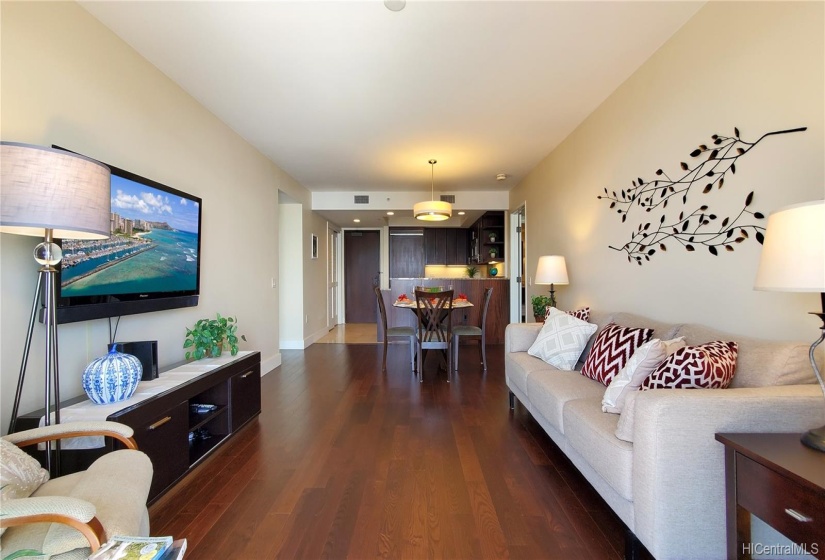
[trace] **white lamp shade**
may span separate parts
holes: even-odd
[[[110,170],[105,165],[85,157],[60,150],[18,143],[2,142],[0,146],[0,232],[43,237],[46,229],[52,229],[54,238],[77,239],[104,239],[109,237],[111,204]]]
[[[537,269],[533,283],[542,285],[553,284],[565,285],[569,284],[568,274],[564,257],[553,255],[551,256],[541,256],[539,259]]]
[[[755,289],[760,290],[798,292],[825,292],[825,201],[821,200],[791,206],[780,209],[769,216],[759,266],[755,283]]]
[[[443,201],[430,200],[414,204],[414,215],[416,219],[427,221],[441,221],[449,219],[452,214],[452,208],[450,203]]]

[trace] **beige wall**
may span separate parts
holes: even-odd
[[[627,188],[635,177],[652,178],[658,167],[677,177],[680,161],[692,162],[689,153],[715,133],[732,135],[735,125],[747,141],[769,131],[806,126],[807,132],[768,138],[738,162],[736,175],[728,175],[723,189],[703,196],[704,181],[688,195],[688,206],[707,204],[720,218],[738,212],[748,192],[756,191],[752,208],[767,214],[785,205],[823,198],[825,188],[823,127],[825,98],[824,3],[757,2],[710,2],[629,79],[510,193],[511,209],[527,201],[527,272],[532,277],[540,254],[566,255],[571,283],[556,290],[562,308],[584,305],[610,310],[628,310],[663,320],[705,323],[730,332],[775,339],[815,339],[819,324],[808,312],[820,309],[818,295],[759,292],[752,290],[761,247],[752,240],[736,246],[736,252],[715,257],[702,247],[690,254],[671,241],[665,254],[657,254],[641,267],[627,262],[625,254],[609,249],[608,245],[624,245],[640,220],[658,222],[660,213],[631,215],[626,225],[596,197],[605,186],[610,190]],[[532,286],[527,295],[534,295],[546,287]],[[668,219],[678,214],[668,207]]]
[[[45,145],[56,143],[203,198],[203,216],[200,305],[194,308],[123,317],[118,334],[118,340],[158,339],[161,365],[182,360],[185,327],[217,312],[236,315],[248,342],[242,348],[261,350],[265,372],[279,364],[277,290],[271,288],[271,278],[278,275],[277,193],[279,189],[309,209],[311,195],[75,3],[2,2],[0,135],[3,140]],[[37,239],[1,234],[0,287],[2,291],[2,320],[0,334],[2,429],[5,433],[20,361],[37,268],[30,254]],[[106,319],[60,326],[61,388],[65,397],[81,394],[80,375],[88,362],[105,353],[108,336]],[[22,408],[25,412],[41,406],[43,327],[37,324]],[[324,294],[306,294],[310,309]]]

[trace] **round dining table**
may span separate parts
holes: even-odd
[[[463,298],[453,298],[451,308],[442,310],[441,321],[445,319],[447,311],[451,312],[459,309],[463,309],[475,306],[465,297]],[[418,316],[417,303],[415,299],[405,298],[407,299],[396,299],[392,306],[399,308],[409,309]],[[443,369],[447,367],[446,350],[442,350],[439,362],[439,367]],[[423,373],[419,371],[419,381]],[[448,338],[451,338],[452,334],[448,333]],[[448,370],[447,374],[449,379],[450,372]]]

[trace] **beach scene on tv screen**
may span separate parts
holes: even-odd
[[[96,241],[64,240],[62,244],[63,254],[60,295],[64,297],[191,291],[197,289],[198,251],[198,206],[196,202],[119,176],[111,175],[111,195],[110,238]]]

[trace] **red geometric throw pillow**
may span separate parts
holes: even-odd
[[[734,342],[715,341],[697,346],[686,346],[671,354],[642,384],[641,390],[665,388],[727,388],[735,374],[738,344]]]
[[[567,311],[566,313],[578,319],[588,322],[590,314],[590,306],[571,311]],[[546,309],[545,318],[549,317],[551,306],[547,306]]]
[[[600,332],[580,372],[587,377],[598,381],[607,386],[627,362],[637,348],[649,340],[652,334],[653,329],[624,327],[611,322]]]

